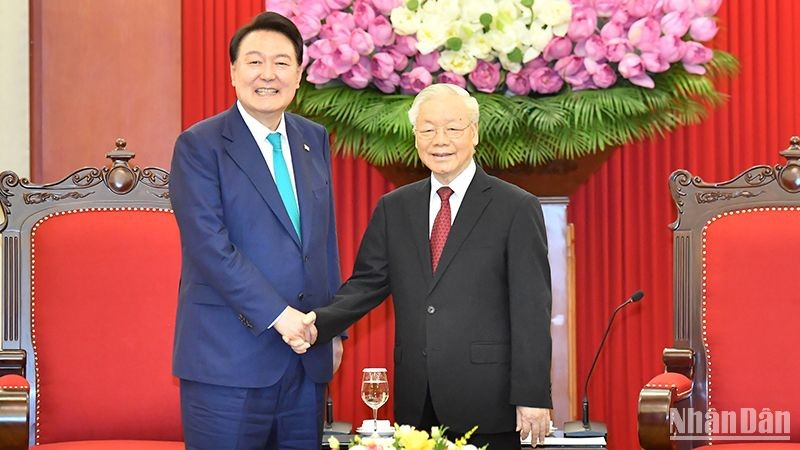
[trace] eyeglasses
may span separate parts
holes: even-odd
[[[450,126],[446,127],[439,127],[420,129],[413,129],[418,138],[425,140],[429,140],[433,139],[436,135],[439,129],[442,129],[446,137],[452,140],[460,138],[464,135],[465,130],[471,126],[471,123],[462,128],[458,128]]]

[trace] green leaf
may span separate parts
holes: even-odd
[[[451,37],[447,39],[446,43],[446,47],[454,51],[459,51],[461,48],[463,43],[462,40],[458,37]]]
[[[521,63],[522,61],[523,56],[522,52],[519,48],[515,48],[512,52],[507,54],[509,61],[517,63]]]
[[[484,13],[480,15],[479,20],[481,24],[485,29],[489,28],[492,22],[493,18],[491,14],[488,13]]]
[[[419,7],[419,1],[417,0],[408,0],[406,3],[406,8],[412,11],[416,11]]]

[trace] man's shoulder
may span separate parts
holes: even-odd
[[[199,121],[195,123],[185,130],[184,133],[195,134],[205,136],[210,133],[219,134],[224,129],[226,121],[230,118],[229,117],[236,112],[228,109],[212,116]]]
[[[538,197],[514,184],[494,176],[483,173],[487,183],[500,195],[510,200],[521,201],[529,201],[533,200],[539,202]]]

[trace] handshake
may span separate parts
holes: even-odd
[[[306,352],[310,346],[316,342],[318,333],[315,324],[316,318],[316,314],[312,311],[306,314],[291,307],[287,307],[276,322],[273,327],[281,334],[283,339],[296,353],[301,354]]]

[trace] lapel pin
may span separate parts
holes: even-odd
[[[309,152],[310,151],[310,147],[306,144],[304,142],[303,147],[306,152]]]

